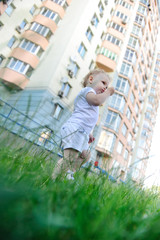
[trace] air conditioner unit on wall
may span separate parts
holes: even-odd
[[[122,19],[122,24],[125,24],[123,25],[127,24],[127,20],[126,19]]]
[[[68,73],[69,77],[73,78],[74,76],[74,74],[72,70],[68,70]]]
[[[58,90],[58,95],[61,99],[64,95],[64,92],[60,90],[59,92]]]
[[[104,13],[102,11],[100,14],[100,17],[103,17]]]
[[[22,33],[23,29],[19,26],[18,26],[15,28],[18,33]]]

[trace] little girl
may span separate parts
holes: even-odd
[[[108,87],[110,81],[109,77],[105,71],[101,69],[94,69],[87,74],[84,79],[83,85],[84,87],[79,93],[75,99],[74,104],[74,110],[71,116],[67,121],[61,128],[62,146],[64,150],[64,157],[58,161],[57,168],[56,166],[54,170],[53,177],[54,179],[60,172],[68,170],[69,178],[74,179],[72,174],[81,167],[81,165],[88,161],[90,156],[90,153],[88,149],[89,145],[88,144],[93,142],[94,138],[92,134],[92,131],[96,124],[98,119],[99,113],[99,106],[102,105],[109,96],[113,95],[114,91],[114,87]]]

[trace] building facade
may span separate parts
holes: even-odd
[[[82,87],[83,77],[92,69],[96,67],[103,68],[113,79],[112,84],[116,90],[110,101],[100,108],[100,116],[94,132],[96,139],[95,143],[91,146],[92,152],[91,161],[99,160],[99,165],[124,180],[130,173],[133,180],[144,178],[147,160],[144,165],[142,159],[148,158],[154,124],[158,103],[157,85],[159,80],[159,59],[157,53],[157,42],[159,22],[158,1],[149,1],[120,0],[116,1],[96,0],[51,0],[41,1],[13,0],[13,1],[0,1],[0,68],[0,97],[32,117],[58,135],[60,127],[72,112],[74,99]],[[154,112],[150,123],[148,117]],[[145,130],[147,139],[143,137]]]

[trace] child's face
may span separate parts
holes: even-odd
[[[108,85],[109,81],[106,75],[102,73],[99,74],[93,77],[91,84],[91,86],[95,91],[97,94],[103,93],[108,87]]]

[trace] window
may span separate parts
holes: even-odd
[[[128,45],[133,48],[136,48],[137,44],[139,47],[138,39],[134,37],[131,36],[129,39]]]
[[[92,17],[91,24],[96,27],[97,27],[99,22],[98,18],[96,14],[94,14],[93,19]]]
[[[131,9],[132,5],[122,0],[120,0],[119,3],[119,4],[128,9]]]
[[[157,74],[159,72],[159,68],[157,67],[156,66],[154,70]]]
[[[62,86],[61,91],[63,91],[63,96],[66,97],[68,96],[71,89],[71,88],[70,84],[66,83],[63,83]]]
[[[142,160],[144,153],[144,149],[140,148],[138,148],[137,155],[137,157],[141,160]],[[139,163],[138,161],[138,165],[139,165],[140,162],[140,166],[142,162],[143,161],[140,161]],[[137,166],[137,167],[138,167],[138,166]]]
[[[27,21],[25,20],[23,20],[20,25],[20,28],[23,29],[24,29],[27,24]]]
[[[52,130],[47,129],[45,130],[42,132],[41,132],[39,140],[40,143],[44,143],[44,146],[46,144],[51,137],[52,131]]]
[[[91,40],[93,36],[93,34],[90,28],[88,28],[86,32],[86,36],[89,41],[91,41]]]
[[[73,62],[67,66],[68,74],[71,78],[76,77],[79,69],[79,65],[78,67],[77,63],[73,63]]]
[[[140,76],[142,75],[142,70],[140,64],[138,62],[137,69]]]
[[[9,41],[7,45],[9,48],[12,48],[13,45],[16,41],[16,37],[14,35]]]
[[[24,49],[25,49],[25,50],[30,52],[34,54],[39,56],[40,57],[43,51],[39,45],[37,45],[34,43],[28,40],[24,39],[20,42],[19,47]]]
[[[156,92],[155,88],[151,88],[151,91],[150,89],[151,94],[155,95],[156,93]]]
[[[81,57],[84,58],[85,55],[87,50],[86,49],[86,48],[83,43],[81,43],[78,49],[78,51]]]
[[[134,130],[135,127],[136,121],[134,117],[132,119],[132,127]]]
[[[135,51],[132,50],[128,48],[127,47],[124,58],[125,59],[130,62],[132,62],[135,56]]]
[[[126,116],[129,121],[131,117],[131,111],[129,107],[128,107],[126,112]]]
[[[141,15],[137,14],[135,20],[135,22],[139,24],[140,25],[142,25],[143,21],[143,17]]]
[[[123,20],[127,20],[128,18],[128,16],[121,12],[117,11],[116,12],[116,16]]]
[[[54,21],[55,21],[55,22],[57,25],[60,19],[59,15],[55,12],[54,12],[47,8],[43,7],[40,12],[40,14]]]
[[[108,110],[107,117],[106,116],[105,126],[114,130],[117,131],[119,128],[121,120],[121,118],[118,113],[114,112],[110,110]]]
[[[121,154],[123,149],[123,143],[122,145],[121,141],[118,142],[117,151],[120,155]]]
[[[99,138],[97,146],[107,151],[112,152],[113,150],[116,138],[116,137],[113,133],[103,130],[102,129],[100,136],[100,138]]]
[[[148,134],[147,135],[147,130],[145,129],[143,129],[141,133],[141,137],[143,137],[147,138]]]
[[[68,5],[66,1],[64,0],[51,0],[61,6],[63,6],[64,9],[66,9]]]
[[[127,149],[125,149],[124,154],[124,159],[127,160],[129,155],[129,153]]]
[[[33,69],[32,68],[30,65],[19,60],[14,58],[11,58],[7,66],[9,68],[20,73],[29,77],[30,77],[31,74]]]
[[[10,15],[11,17],[11,15],[13,12],[15,8],[15,6],[11,3],[7,8],[5,11],[9,17]]]
[[[148,2],[145,0],[140,0],[140,2],[146,5],[148,5]]]
[[[143,6],[140,4],[139,3],[138,12],[139,12],[144,15],[146,15],[147,11],[145,6]]]
[[[145,119],[151,120],[151,118],[152,120],[151,113],[147,111],[145,114]]]
[[[63,109],[59,104],[55,104],[54,112],[53,113],[53,117],[58,120],[59,119],[61,114],[63,110]]]
[[[131,133],[129,133],[127,139],[129,143],[132,141],[132,137]]]
[[[125,135],[126,137],[127,131],[127,127],[125,123],[124,123],[121,130],[124,137]]]
[[[134,104],[135,98],[133,92],[131,92],[130,96],[130,100],[132,104]]]
[[[99,12],[102,18],[103,14],[104,8],[101,2],[99,2],[98,7],[99,8]]]
[[[135,25],[133,25],[132,32],[134,34],[138,36],[139,36],[140,32],[141,32],[141,28],[139,26]]]
[[[123,62],[121,66],[120,73],[128,77],[130,76],[128,75],[132,75],[133,72],[132,67],[130,64]]]
[[[129,87],[129,85],[128,80],[122,77],[118,76],[115,88],[116,90],[125,94],[126,95],[128,95]]]
[[[31,15],[35,15],[34,14],[37,8],[36,5],[35,6],[34,4],[30,10]]]
[[[96,65],[94,61],[92,60],[89,66],[89,69],[92,70],[96,67]]]
[[[156,74],[154,74],[154,78],[157,79],[158,77],[158,75]],[[155,83],[154,85],[152,81],[152,84],[154,87]],[[154,82],[155,82],[155,81],[154,80]]]
[[[118,46],[122,45],[121,44],[121,40],[120,40],[114,36],[110,34],[108,34],[102,39],[105,40],[106,40]]]
[[[116,109],[122,113],[123,113],[124,108],[125,104],[125,100],[123,96],[117,93],[114,93],[110,99],[110,101],[109,106]]]
[[[49,28],[46,27],[42,25],[35,22],[33,22],[30,29],[33,31],[34,31],[47,38],[48,40],[52,34],[52,33]]]
[[[143,148],[144,147],[146,146],[146,140],[144,138],[140,138],[139,146]]]
[[[109,58],[114,61],[118,60],[117,59],[117,54],[116,54],[113,52],[103,47],[102,47],[98,49],[97,54],[101,54]]]
[[[139,112],[139,108],[137,103],[136,102],[135,109],[135,113],[138,114]]]
[[[125,33],[125,29],[121,26],[118,24],[114,22],[111,22],[111,27],[120,32],[124,34]]]

